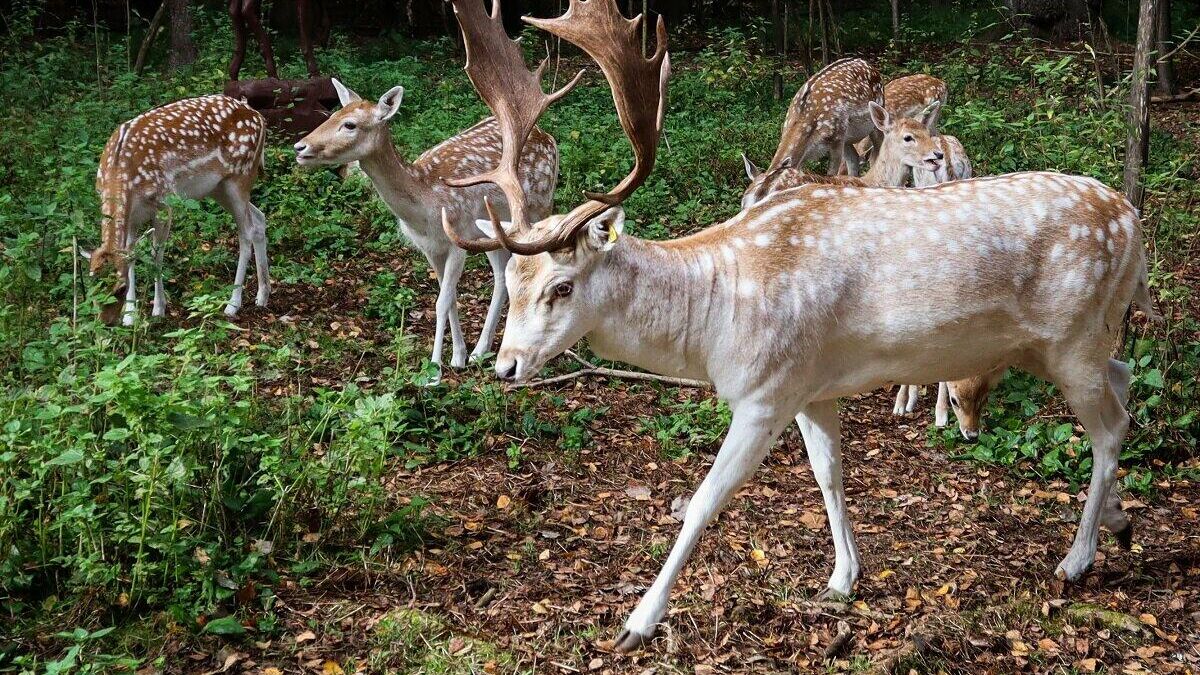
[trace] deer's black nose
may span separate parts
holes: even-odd
[[[944,159],[944,153],[940,151],[935,151],[933,154],[936,159],[940,160]]]
[[[508,367],[502,370],[497,370],[497,376],[500,380],[507,381],[511,381],[515,379],[518,366],[517,362],[515,359]]]

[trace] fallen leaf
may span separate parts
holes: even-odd
[[[325,660],[321,668],[323,675],[345,675],[342,667],[337,662],[330,660]]]
[[[768,557],[763,550],[755,548],[751,551],[750,556],[753,561],[761,568],[765,568],[769,563]]]
[[[885,569],[875,576],[875,580],[882,581],[892,576],[896,573],[890,569]]]
[[[799,521],[811,530],[818,530],[823,529],[827,518],[824,514],[814,511],[806,511],[800,516]]]
[[[508,508],[511,503],[511,498],[506,495],[500,495],[497,500],[496,507],[503,510]]]
[[[1157,618],[1153,614],[1147,613],[1143,613],[1139,615],[1139,618],[1144,624],[1152,626],[1157,626],[1158,624]]]
[[[296,636],[295,641],[298,644],[308,641],[315,640],[316,636],[314,632],[310,631],[304,631]]]
[[[626,495],[638,501],[649,501],[651,497],[651,489],[646,486],[634,486],[626,489]]]

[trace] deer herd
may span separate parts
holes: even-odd
[[[849,595],[862,569],[842,486],[839,398],[898,384],[894,413],[913,412],[921,383],[939,382],[936,424],[946,425],[950,404],[967,439],[976,438],[988,393],[1009,366],[1025,370],[1056,384],[1093,443],[1093,472],[1077,535],[1056,574],[1075,581],[1094,563],[1101,524],[1128,545],[1133,528],[1112,488],[1127,420],[1129,367],[1109,355],[1130,304],[1153,319],[1138,213],[1121,194],[1090,178],[1041,171],[975,178],[962,143],[936,129],[949,97],[943,81],[921,73],[884,83],[875,67],[861,59],[841,59],[812,75],[791,101],[777,150],[764,171],[744,157],[749,183],[736,216],[681,238],[656,242],[625,234],[622,203],[647,179],[654,166],[666,113],[670,65],[664,21],[658,18],[654,52],[643,54],[641,16],[626,20],[613,0],[572,0],[564,16],[524,21],[578,47],[596,62],[608,82],[620,123],[633,151],[633,170],[609,192],[591,193],[567,215],[551,212],[560,164],[555,139],[535,125],[548,106],[570,93],[582,73],[549,95],[541,87],[542,65],[531,72],[501,24],[497,1],[487,13],[481,0],[451,0],[467,46],[466,73],[493,115],[408,162],[397,151],[388,128],[405,94],[399,85],[372,102],[335,81],[342,107],[294,147],[301,166],[359,163],[407,236],[426,256],[439,282],[432,361],[439,366],[447,323],[452,341],[451,367],[464,367],[469,359],[457,309],[457,288],[468,252],[486,253],[494,276],[492,297],[472,361],[490,353],[501,314],[509,306],[494,373],[503,381],[523,382],[584,337],[597,355],[658,373],[709,381],[732,410],[732,423],[708,474],[689,501],[680,534],[660,572],[614,642],[617,650],[632,651],[650,637],[664,616],[672,586],[706,526],[758,468],[768,450],[793,419],[797,423],[828,514],[835,557],[827,593]],[[149,222],[156,262],[162,259],[170,224],[157,217],[167,194],[216,198],[238,225],[240,251],[228,315],[238,313],[248,261],[256,258],[259,307],[268,304],[269,291],[265,217],[250,201],[251,187],[262,166],[265,120],[244,103],[220,95],[163,105],[119,126],[104,149],[97,178],[103,213],[100,247],[91,255],[91,269],[116,268],[118,301],[102,308],[103,319],[133,323],[137,306],[132,251],[142,227]],[[166,302],[161,277],[155,279],[154,316],[164,315]],[[808,173],[804,162],[829,157],[826,174]]]

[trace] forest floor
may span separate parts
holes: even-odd
[[[415,386],[432,341],[436,284],[419,252],[403,244],[369,185],[296,168],[289,143],[272,143],[255,198],[270,220],[273,290],[269,310],[247,307],[231,326],[216,314],[228,293],[236,244],[228,218],[211,204],[180,206],[167,271],[171,314],[127,329],[99,327],[83,309],[78,327],[69,312],[80,299],[74,250],[95,240],[94,158],[117,123],[166,100],[220,89],[230,35],[209,29],[200,64],[185,77],[132,79],[117,34],[105,51],[105,90],[71,78],[91,56],[70,39],[7,66],[0,138],[13,160],[0,173],[20,200],[1,193],[0,401],[5,411],[0,506],[0,672],[99,672],[122,658],[140,673],[401,673],[1026,672],[1200,673],[1200,471],[1196,367],[1200,360],[1199,189],[1196,104],[1155,105],[1145,224],[1154,292],[1168,323],[1135,332],[1134,426],[1121,470],[1124,501],[1136,527],[1131,551],[1104,533],[1094,570],[1066,586],[1053,575],[1077,528],[1089,458],[1082,431],[1048,387],[1008,378],[993,398],[992,428],[975,450],[932,426],[930,392],[914,417],[894,418],[890,391],[845,400],[841,411],[845,486],[864,570],[853,597],[843,604],[815,600],[832,570],[833,552],[824,507],[794,427],[703,536],[678,582],[658,636],[636,655],[617,655],[609,644],[657,573],[680,529],[680,513],[712,463],[728,413],[706,391],[588,377],[503,397],[486,369],[449,370],[436,388]],[[937,72],[954,91],[944,126],[970,149],[979,175],[1049,167],[1119,183],[1124,94],[1115,74],[1095,87],[1091,56],[1023,42],[996,45],[941,41],[878,56],[886,74]],[[702,52],[673,54],[671,143],[650,180],[629,201],[629,233],[656,239],[681,234],[732,215],[744,182],[740,152],[769,157],[787,101],[770,97],[771,65],[738,30],[705,36]],[[483,111],[448,43],[390,41],[358,47],[345,42],[322,52],[323,66],[370,96],[402,81],[410,91],[392,134],[409,157],[475,122]],[[592,77],[546,115],[562,149],[560,199],[609,185],[628,160],[602,81]],[[487,266],[472,258],[458,294],[465,332],[473,347],[492,285]],[[1180,82],[1200,82],[1200,60],[1180,53]],[[788,81],[803,81],[797,64],[788,65]],[[574,368],[560,357],[547,372]]]
[[[924,396],[918,415],[900,420],[891,414],[891,392],[876,392],[846,400],[842,412],[846,492],[865,570],[850,604],[814,601],[832,570],[832,545],[819,491],[808,467],[798,429],[787,431],[762,468],[706,533],[679,580],[660,635],[638,655],[618,656],[609,644],[661,565],[679,529],[682,509],[711,464],[712,455],[694,454],[671,460],[640,426],[664,394],[701,401],[709,394],[594,378],[560,384],[541,404],[605,410],[590,426],[591,444],[576,453],[515,438],[488,438],[477,457],[409,470],[397,459],[386,485],[401,507],[415,494],[430,500],[424,548],[392,565],[338,568],[309,585],[285,577],[277,584],[278,610],[285,638],[210,651],[190,640],[178,646],[179,665],[334,672],[395,667],[425,672],[737,672],[939,670],[1196,672],[1200,663],[1200,461],[1185,462],[1174,476],[1160,476],[1147,494],[1123,500],[1135,523],[1134,548],[1125,552],[1105,533],[1094,570],[1076,585],[1063,585],[1052,574],[1074,535],[1084,495],[1064,483],[1021,479],[1007,469],[954,460],[927,441],[931,396]],[[322,286],[279,287],[270,313],[251,312],[243,340],[272,342],[282,315],[320,332],[353,333],[367,345],[388,343],[362,319],[368,280],[384,269],[394,271],[423,298],[434,298],[435,284],[399,262],[376,255],[347,262]],[[365,347],[360,358],[312,375],[314,384],[355,380],[367,388],[388,354]],[[465,277],[461,295],[467,336],[477,336],[491,279],[477,268]],[[423,347],[432,339],[432,306],[412,311],[408,330]],[[447,369],[443,388],[468,384]],[[504,450],[511,442],[524,443],[515,462]]]

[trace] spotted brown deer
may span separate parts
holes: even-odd
[[[812,173],[798,167],[787,166],[765,172],[761,171],[743,154],[743,160],[747,176],[751,181],[742,198],[742,208],[746,209],[780,191],[815,183],[835,185],[847,185],[885,187],[902,187],[911,173],[918,170],[933,173],[943,170],[943,152],[937,138],[930,135],[924,120],[935,114],[938,106],[936,102],[919,113],[918,119],[897,118],[872,100],[869,107],[873,125],[882,138],[877,155],[866,174],[859,176],[824,176]]]
[[[788,166],[799,168],[807,161],[829,156],[828,174],[836,175],[844,160],[851,176],[859,176],[859,157],[854,148],[854,144],[875,133],[870,117],[868,103],[884,104],[882,81],[878,70],[861,58],[845,58],[833,62],[810,77],[795,95],[789,107],[782,130],[780,142],[768,169],[773,170]]]
[[[939,78],[925,74],[914,74],[890,80],[884,87],[884,107],[893,117],[919,119],[924,117],[924,121],[931,134],[937,135],[940,116],[948,100],[948,89],[944,81]],[[871,149],[872,141],[869,137],[856,143],[855,150],[860,158],[868,155]],[[936,103],[931,115],[925,116],[924,112],[930,109]]]
[[[666,609],[671,588],[706,526],[751,476],[792,418],[796,418],[829,516],[836,557],[827,592],[850,594],[861,567],[842,487],[838,398],[900,382],[952,380],[1008,363],[1056,382],[1093,442],[1094,471],[1074,543],[1056,571],[1062,578],[1077,580],[1094,561],[1100,524],[1128,539],[1132,525],[1111,490],[1121,442],[1126,432],[1129,368],[1108,354],[1129,303],[1152,313],[1137,213],[1123,196],[1093,179],[1040,171],[948,183],[923,190],[811,184],[777,194],[724,222],[679,239],[652,242],[623,234],[625,214],[620,204],[650,175],[662,126],[667,69],[665,28],[660,20],[655,54],[644,59],[636,36],[641,19],[624,20],[612,0],[573,0],[564,17],[525,20],[581,47],[602,66],[636,158],[633,171],[609,194],[594,194],[570,213],[510,231],[490,213],[495,241],[516,254],[506,272],[512,301],[494,371],[502,381],[526,382],[548,361],[585,336],[595,353],[658,373],[710,381],[732,411],[731,426],[709,473],[689,502],[681,531],[661,571],[614,642],[619,651],[634,650],[653,634]],[[523,109],[518,92],[501,91],[511,108]],[[506,136],[506,151],[517,152],[521,135]],[[489,99],[502,122],[507,113]]]
[[[445,212],[460,239],[469,240],[482,237],[474,222],[484,216],[483,199],[500,200],[499,210],[509,212],[501,190],[486,184],[466,186],[454,181],[511,165],[529,213],[540,220],[551,212],[558,171],[558,150],[553,137],[531,125],[521,155],[506,156],[501,144],[503,125],[491,117],[434,147],[410,163],[399,156],[388,126],[401,104],[404,88],[396,86],[376,101],[366,101],[336,79],[334,83],[343,107],[295,146],[300,165],[343,165],[357,160],[388,207],[398,219],[401,232],[425,254],[441,285],[436,304],[436,327],[431,361],[441,368],[445,328],[449,322],[453,348],[450,366],[457,368],[467,365],[467,353],[457,311],[457,286],[465,265],[465,249],[454,246],[443,232],[440,217]],[[511,254],[498,246],[475,248],[487,254],[494,278],[492,295],[482,331],[470,358],[477,359],[490,350],[507,295],[503,273]],[[479,25],[481,30],[503,30],[497,17]],[[520,66],[528,78],[538,81],[546,62],[533,74],[525,68],[522,60]],[[563,96],[578,82],[578,76],[553,95]]]
[[[156,108],[120,125],[107,142],[100,159],[96,182],[102,213],[100,246],[89,254],[92,275],[114,266],[118,280],[114,291],[117,301],[101,307],[100,317],[108,324],[116,323],[119,315],[125,325],[133,325],[136,315],[136,285],[133,247],[144,224],[151,223],[156,270],[153,316],[165,315],[166,299],[161,270],[164,249],[170,233],[170,220],[158,218],[168,195],[197,199],[212,197],[233,216],[238,226],[239,254],[233,292],[224,313],[234,317],[242,305],[242,288],[253,249],[258,279],[257,306],[266,307],[270,291],[265,216],[250,200],[251,189],[262,166],[266,126],[261,115],[239,100],[220,95],[212,95],[178,101]]]

